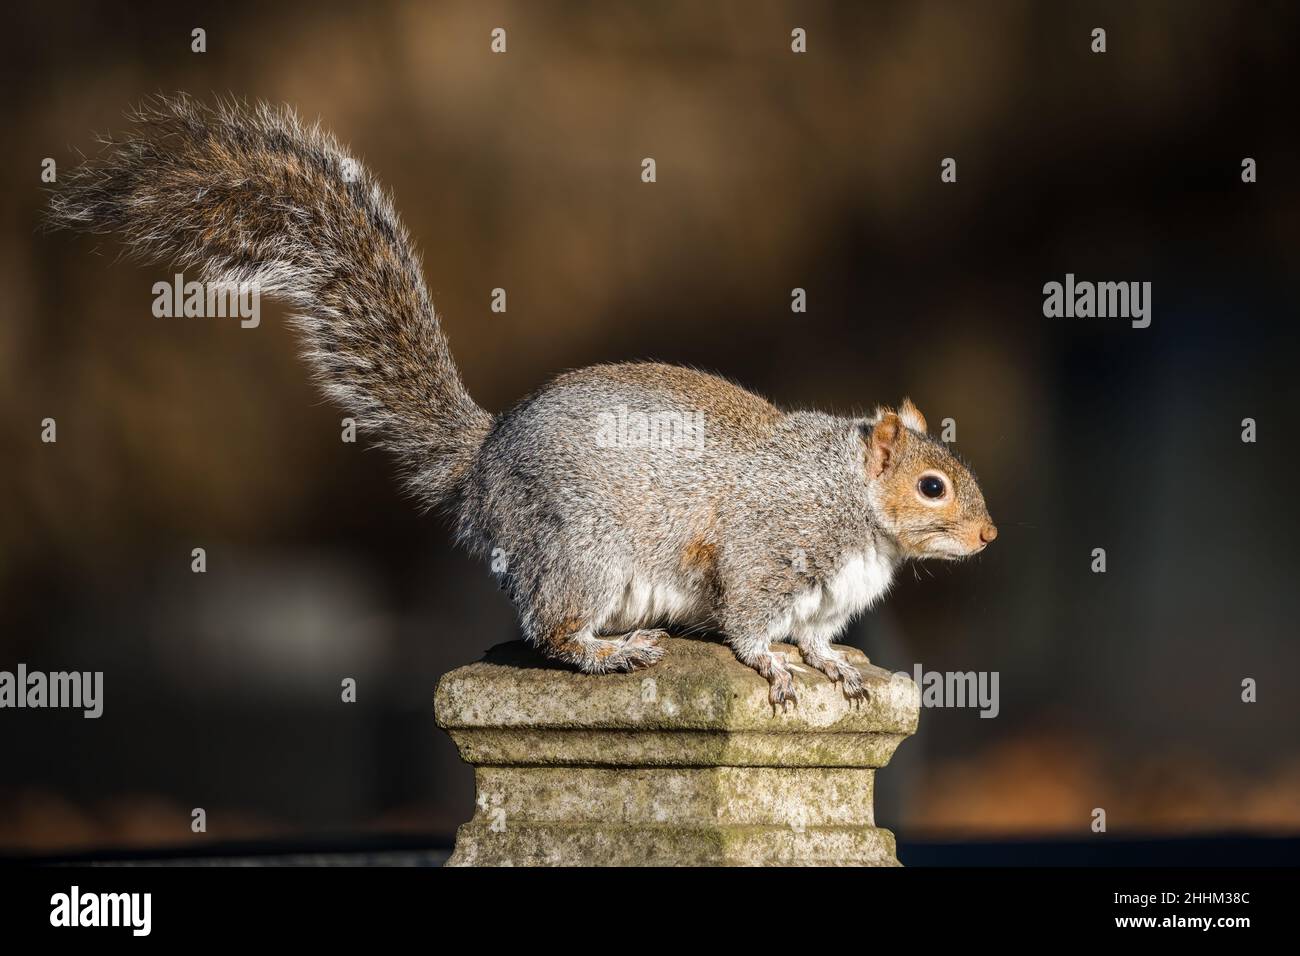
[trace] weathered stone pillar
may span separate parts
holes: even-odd
[[[802,664],[793,646],[774,647],[797,665],[798,707],[774,715],[765,680],[736,660],[729,648],[711,641],[671,639],[663,660],[651,669],[623,675],[584,675],[546,661],[520,641],[497,646],[482,661],[450,672],[439,682],[435,697],[436,717],[476,772],[477,802],[474,818],[460,827],[450,865],[897,865],[893,833],[874,825],[873,776],[917,725],[920,696],[913,681],[869,665],[860,650],[840,647],[861,669],[871,692],[869,700],[854,705],[825,677]]]

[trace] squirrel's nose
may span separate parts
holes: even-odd
[[[980,531],[980,540],[986,544],[993,541],[997,536],[998,532],[996,527],[991,522],[983,526]]]

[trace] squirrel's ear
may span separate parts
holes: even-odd
[[[904,399],[899,409],[899,418],[905,426],[919,433],[924,434],[929,430],[924,416],[909,397]]]
[[[891,411],[885,411],[872,427],[867,442],[867,462],[869,475],[872,479],[879,478],[892,464],[896,456],[898,444],[902,437],[903,425],[898,415]]]

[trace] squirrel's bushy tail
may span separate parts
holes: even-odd
[[[303,125],[290,109],[219,104],[211,108],[180,95],[152,100],[131,114],[132,128],[67,176],[51,198],[49,225],[100,233],[120,232],[133,256],[200,270],[206,282],[254,282],[261,292],[288,301],[304,337],[306,354],[326,389],[382,445],[396,452],[412,491],[428,506],[452,497],[491,424],[491,416],[470,398],[456,369],[424,283],[415,251],[383,188],[326,131]]]

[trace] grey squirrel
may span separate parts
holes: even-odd
[[[199,269],[207,282],[250,282],[291,304],[307,357],[326,391],[398,459],[407,486],[423,505],[447,510],[461,542],[482,556],[497,555],[527,639],[549,656],[591,673],[634,670],[659,661],[666,627],[710,627],[722,633],[738,658],[768,680],[773,708],[797,701],[790,665],[770,645],[793,640],[806,663],[839,683],[850,700],[867,695],[861,675],[831,645],[837,632],[885,592],[898,565],[908,559],[957,559],[981,551],[997,535],[975,477],[928,431],[924,417],[909,400],[860,418],[784,410],[722,378],[691,369],[654,363],[608,364],[567,372],[497,416],[472,401],[450,355],[409,238],[383,189],[327,132],[303,125],[291,110],[220,103],[211,108],[182,95],[152,100],[132,114],[132,129],[72,172],[50,198],[51,226],[121,234],[134,257]],[[667,437],[646,429],[647,422],[667,425]]]

